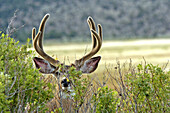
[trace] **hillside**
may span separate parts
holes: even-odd
[[[88,16],[92,16],[96,23],[102,24],[104,31],[104,38],[127,38],[136,37],[138,38],[143,37],[147,38],[149,37],[170,36],[170,0],[105,0],[107,1],[101,0],[41,0],[37,1],[31,0],[6,0],[4,1],[0,0],[0,30],[5,32],[9,22],[15,11],[15,10],[19,10],[16,14],[16,18],[12,25],[15,28],[20,28],[20,29],[15,32],[14,36],[18,39],[22,41],[26,40],[26,38],[31,37],[31,30],[33,26],[38,27],[39,23],[43,16],[47,13],[51,14],[50,18],[47,23],[46,30],[46,39],[53,38],[63,39],[80,37],[82,38],[89,37],[89,30],[87,25],[86,20]],[[25,25],[22,28],[19,27]]]

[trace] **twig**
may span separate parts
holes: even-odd
[[[14,80],[11,86],[7,92],[7,94],[10,92],[16,82],[16,78],[17,78],[15,75]]]
[[[6,36],[10,37],[11,35],[11,34],[24,27],[24,25],[21,25],[21,26],[17,28],[13,27],[13,24],[17,16],[16,15],[18,11],[18,8],[14,13],[13,17],[11,18],[7,28],[6,30],[6,34],[9,34]]]

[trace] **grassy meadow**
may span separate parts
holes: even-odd
[[[155,65],[158,65],[162,67],[168,64],[167,68],[165,69],[169,70],[170,64],[169,66],[168,62],[170,59],[170,39],[142,39],[144,40],[139,40],[119,41],[104,41],[102,45],[101,50],[95,56],[99,55],[103,57],[102,58],[99,64],[98,68],[91,76],[99,77],[99,79],[103,79],[103,75],[107,75],[108,73],[108,69],[113,75],[115,70],[114,68],[117,66],[117,61],[119,61],[122,67],[125,63],[127,67],[128,66],[131,60],[134,66],[140,63],[144,64],[145,62],[147,63],[151,63]],[[65,64],[69,64],[74,63],[75,60],[80,58],[84,55],[91,50],[91,42],[87,43],[70,43],[72,44],[66,43],[55,43],[55,40],[51,41],[45,41],[44,48],[45,52],[56,58],[61,62],[65,62]]]

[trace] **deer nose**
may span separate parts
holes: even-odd
[[[66,78],[62,80],[61,84],[63,84],[63,87],[68,87],[70,83],[69,79],[67,78]]]
[[[68,87],[68,83],[64,83],[63,85],[64,87]]]

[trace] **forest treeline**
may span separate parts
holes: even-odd
[[[49,0],[41,0],[37,1],[33,0],[0,0],[0,31],[6,32],[7,26],[9,25],[11,17],[13,17],[15,11],[17,10],[16,17],[10,26],[16,29],[13,35],[17,40],[24,41],[29,37],[31,37],[31,31],[34,25],[37,29],[42,18],[46,13],[50,13],[50,18],[47,23],[45,35],[47,39],[77,39],[79,38],[83,40],[90,36],[88,26],[86,22],[87,16],[92,16],[96,23],[100,23],[103,27],[105,31],[103,31],[105,39],[115,39],[120,38],[120,39],[136,37],[137,38],[149,38],[151,37],[170,36],[170,0]]]

